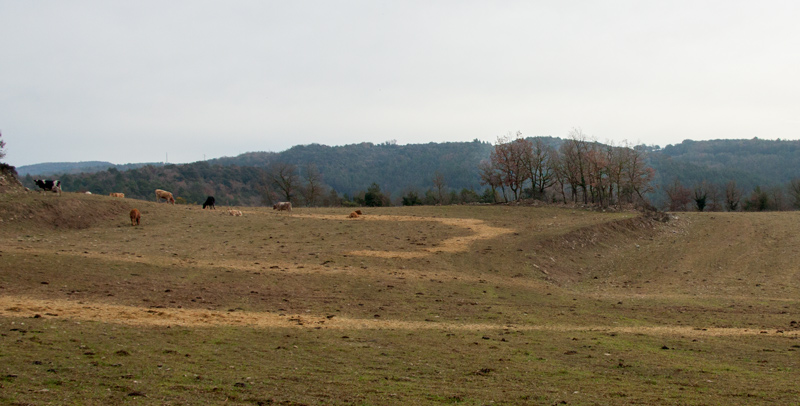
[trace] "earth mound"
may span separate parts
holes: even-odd
[[[0,163],[0,193],[17,193],[26,191],[26,189],[21,183],[18,179],[16,171],[14,167],[9,165]]]
[[[104,196],[96,196],[64,192],[61,196],[53,193],[29,192],[25,193],[0,193],[0,223],[5,227],[21,227],[27,229],[42,227],[52,229],[86,229],[102,222],[127,216],[131,208],[131,203],[123,200],[111,199]]]

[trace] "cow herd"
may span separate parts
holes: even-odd
[[[47,191],[57,193],[61,196],[61,184],[60,180],[49,180],[35,179],[34,182],[42,191]],[[168,191],[160,189],[155,189],[155,200],[158,204],[163,201],[171,204],[175,204],[175,199],[172,193]],[[131,226],[138,226],[141,221],[141,212],[135,208],[130,211]],[[279,202],[273,205],[273,210],[282,211],[287,211],[291,213],[292,209],[292,202]],[[202,205],[203,210],[208,208],[215,211],[215,198],[209,195]],[[226,213],[232,216],[243,216],[242,211],[230,209]],[[109,196],[116,198],[125,198],[125,193],[110,193]],[[91,194],[91,192],[84,192],[87,194]]]

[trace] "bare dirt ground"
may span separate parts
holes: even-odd
[[[437,247],[426,248],[418,252],[394,251],[361,250],[351,251],[351,255],[367,256],[387,258],[421,258],[437,252],[457,253],[467,251],[469,245],[479,240],[486,240],[506,234],[513,233],[513,229],[489,226],[483,221],[475,219],[454,218],[445,218],[412,216],[372,215],[374,216],[362,216],[352,221],[378,221],[401,222],[413,222],[434,221],[451,226],[464,228],[470,231],[471,235],[450,238],[440,242]],[[301,215],[301,217],[334,220],[341,220],[341,216],[327,215]]]
[[[261,328],[290,328],[356,330],[438,330],[447,331],[470,330],[476,331],[497,330],[524,331],[557,331],[562,332],[579,331],[697,337],[710,336],[737,336],[754,335],[797,336],[796,333],[779,330],[768,330],[733,328],[697,328],[682,326],[648,326],[630,327],[547,325],[463,324],[356,319],[343,317],[327,317],[299,314],[278,314],[262,312],[229,312],[194,309],[155,309],[78,301],[35,299],[15,296],[7,297],[0,297],[0,316],[31,318],[57,318],[108,323],[116,323],[137,326],[177,326],[190,327],[243,326]]]

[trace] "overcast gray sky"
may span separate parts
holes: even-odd
[[[18,166],[42,162],[99,160],[117,163],[165,161],[189,162],[252,151],[282,151],[294,145],[316,143],[335,145],[396,140],[399,144],[481,140],[494,142],[498,136],[519,131],[526,136],[566,136],[574,126],[601,141],[627,141],[665,146],[687,139],[752,138],[800,139],[800,1],[375,1],[74,1],[0,0],[0,130],[7,145],[5,162]]]

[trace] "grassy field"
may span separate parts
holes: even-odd
[[[0,194],[0,404],[21,405],[195,404],[290,405],[335,404],[377,405],[442,404],[622,405],[649,404],[714,405],[797,404],[800,400],[800,241],[799,213],[680,213],[668,223],[655,222],[630,212],[599,212],[550,207],[467,206],[368,208],[360,219],[347,219],[348,209],[297,209],[291,214],[241,206],[242,218],[194,207],[67,193],[58,195]],[[132,228],[127,213],[134,207],[142,211],[142,226]]]

